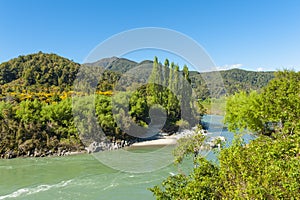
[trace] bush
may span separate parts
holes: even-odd
[[[300,199],[300,134],[295,134],[287,137],[277,136],[275,140],[265,136],[261,136],[255,140],[246,145],[238,138],[235,139],[232,146],[226,149],[221,150],[219,158],[219,166],[215,165],[204,158],[198,159],[197,166],[190,175],[184,175],[180,174],[166,179],[161,186],[156,186],[150,189],[157,199]]]
[[[176,125],[180,127],[182,129],[186,129],[190,128],[189,122],[185,120],[181,119],[177,121],[176,120]]]

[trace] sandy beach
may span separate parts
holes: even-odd
[[[190,130],[183,130],[180,132],[173,135],[167,136],[161,136],[161,138],[150,140],[139,142],[133,144],[130,146],[137,147],[146,146],[163,145],[173,145],[177,144],[177,140],[184,136],[193,135],[194,133],[194,129]]]
[[[158,139],[151,140],[147,141],[140,142],[132,144],[131,146],[136,147],[147,146],[164,145],[174,145],[176,144],[178,139],[176,137],[172,136],[165,136],[165,137]]]

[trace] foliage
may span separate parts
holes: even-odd
[[[197,165],[189,175],[180,174],[169,177],[159,186],[154,186],[151,190],[157,199],[300,199],[300,132],[298,119],[299,93],[299,73],[286,71],[276,73],[276,78],[269,83],[260,93],[254,92],[247,93],[243,92],[238,93],[228,99],[227,106],[226,120],[229,129],[234,131],[247,129],[256,131],[260,133],[256,139],[252,140],[249,144],[245,144],[239,135],[236,136],[231,146],[221,150],[219,154],[219,164],[216,165],[201,157],[196,160]],[[201,144],[203,137],[198,138],[195,142],[195,137],[181,140],[175,152],[175,160],[180,163],[185,156],[193,154],[193,144]],[[267,125],[273,121],[272,127]]]
[[[296,199],[300,198],[299,190],[300,188],[300,161],[299,157],[300,149],[300,139],[299,134],[286,137],[278,136],[275,140],[265,136],[262,136],[245,146],[242,142],[237,142],[231,147],[221,151],[220,158],[220,180],[221,184],[219,189],[220,195],[226,199]]]
[[[189,175],[180,174],[172,176],[170,176],[165,180],[163,182],[161,187],[155,186],[150,189],[156,197],[156,199],[161,200],[181,200],[186,199],[184,200],[193,199],[217,199],[216,190],[218,186],[218,168],[213,164],[202,158],[198,158],[196,163],[200,167],[194,168],[193,172]]]
[[[226,111],[226,106],[227,98],[229,97],[224,96],[223,97],[217,98],[210,98],[203,100],[199,100],[199,102],[203,107],[203,108],[207,114],[215,115],[219,115],[224,116]]]
[[[147,103],[147,97],[145,93],[145,90],[141,88],[133,93],[130,99],[130,103],[129,101],[130,107],[130,112],[129,112],[134,121],[141,124],[141,125],[147,122],[148,124],[149,122],[149,115],[148,117],[149,110],[149,106]]]
[[[35,152],[39,152],[39,156],[48,154],[49,150],[53,152],[57,152],[58,148],[68,150],[76,150],[83,148],[74,125],[70,97],[57,103],[48,104],[41,102],[36,99],[34,101],[26,100],[23,101],[19,104],[13,104],[6,102],[0,102],[0,117],[1,131],[0,154],[11,154],[11,156],[21,156],[33,154]]]
[[[113,117],[113,115],[111,109],[112,109],[111,98],[103,95],[97,95],[96,98],[95,106],[97,117],[98,115],[98,120],[100,123],[100,125],[104,132],[108,135],[113,135],[115,132],[116,123]]]
[[[219,158],[219,165],[215,165],[204,158],[199,157],[196,161],[197,165],[189,175],[180,174],[168,177],[160,186],[155,186],[150,189],[156,197],[156,199],[300,199],[300,139],[299,134],[289,136],[284,138],[280,136],[274,140],[269,137],[262,136],[246,145],[240,139],[236,138],[232,146],[221,151]],[[190,154],[190,151],[185,152]]]
[[[2,85],[13,81],[19,79],[21,79],[24,85],[27,86],[35,84],[45,84],[49,86],[53,85],[63,87],[70,86],[73,82],[76,76],[78,69],[80,65],[69,60],[65,58],[60,57],[54,54],[47,54],[40,52],[36,54],[32,54],[25,56],[20,56],[7,62],[0,64],[0,79]]]
[[[219,98],[225,95],[232,95],[237,92],[244,91],[248,92],[252,90],[259,90],[268,84],[268,82],[274,78],[274,72],[257,72],[249,71],[238,69],[227,70],[214,72],[201,72],[203,73],[195,72],[190,72],[190,77],[192,86],[194,90],[197,95],[198,99],[204,100],[210,98]]]
[[[181,119],[180,120],[176,122],[176,125],[182,129],[186,129],[190,128],[189,122],[185,120]]]
[[[293,134],[296,129],[297,131],[300,127],[300,121],[299,123],[300,114],[300,98],[299,100],[300,92],[300,72],[288,71],[280,71],[276,73],[276,77],[271,81],[263,91],[261,95],[262,96],[261,103],[262,110],[259,116],[263,116],[270,122],[276,122],[274,129],[284,134]]]
[[[225,122],[228,123],[228,129],[231,131],[235,132],[239,130],[242,131],[245,129],[247,129],[255,132],[262,133],[264,132],[264,118],[260,118],[259,115],[260,114],[261,98],[257,92],[256,91],[252,91],[249,95],[245,92],[241,92],[234,95],[228,98],[226,102],[226,109]]]
[[[178,140],[178,144],[173,153],[175,158],[174,161],[175,164],[181,163],[185,157],[185,156],[189,156],[191,154],[195,155],[194,154],[196,149],[197,152],[204,147],[205,147],[204,142],[203,144],[205,137],[201,134],[197,134],[195,135],[187,136],[183,137]]]
[[[244,92],[237,93],[233,96],[228,98],[226,108],[225,122],[227,122],[229,130],[233,131],[246,129],[263,134],[268,135],[272,134],[274,132],[279,132],[283,134],[293,134],[300,126],[299,120],[300,116],[299,107],[300,109],[300,102],[299,98],[300,92],[299,82],[300,78],[300,73],[298,73],[291,71],[276,72],[276,77],[259,93],[253,91],[248,94]]]
[[[102,130],[108,138],[115,139],[131,138],[118,126],[117,121],[121,121],[128,128],[134,123],[142,127],[147,127],[151,122],[149,111],[159,104],[161,109],[166,111],[167,119],[162,131],[169,132],[176,132],[179,126],[184,128],[193,126],[199,122],[198,117],[203,115],[205,109],[197,98],[208,98],[207,90],[199,90],[199,87],[206,88],[205,83],[198,81],[202,75],[188,70],[187,66],[183,66],[183,70],[179,71],[179,66],[166,60],[163,66],[157,58],[153,61],[145,61],[138,63],[125,59],[115,57],[108,59],[105,66],[99,66],[106,62],[101,61],[87,65],[97,66],[97,74],[92,69],[86,77],[86,83],[85,88],[91,85],[98,85],[95,94],[95,111],[91,112],[91,105],[86,105],[84,100],[78,102],[85,114],[96,116],[83,120],[82,115],[77,115],[75,120],[72,113],[71,100],[72,95],[89,98],[89,94],[84,91],[73,91],[74,80],[81,65],[70,60],[57,55],[38,52],[39,53],[22,56],[0,64],[0,104],[1,138],[0,155],[12,151],[14,156],[25,155],[36,150],[44,152],[51,150],[56,151],[60,148],[78,149],[82,147],[76,128],[82,129],[87,128],[96,133],[91,138],[98,138],[101,134],[97,133]],[[122,85],[122,90],[126,93],[124,97],[118,96],[114,91],[116,84],[125,73],[135,67],[144,64],[153,64],[154,68],[151,75],[152,84],[140,85],[134,93],[128,91],[131,86],[127,84]],[[261,86],[268,79],[258,74],[250,77],[259,79],[257,87]],[[147,77],[139,77],[137,84],[144,83]],[[112,105],[112,99],[116,98],[116,105]],[[74,126],[77,119],[79,128]],[[125,109],[124,104],[128,104],[128,110]],[[102,72],[100,77],[94,76]],[[112,108],[116,109],[114,115]],[[128,77],[133,79],[136,77]],[[234,80],[231,84],[235,84]]]

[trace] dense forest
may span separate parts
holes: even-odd
[[[166,114],[165,123],[161,131],[172,133],[181,127],[186,128],[199,123],[199,119],[204,112],[200,102],[206,99],[232,94],[241,90],[248,92],[252,89],[259,89],[266,84],[273,76],[273,72],[250,72],[236,69],[220,72],[223,78],[224,86],[214,85],[209,90],[205,81],[209,79],[213,82],[213,72],[207,73],[190,72],[186,66],[180,67],[166,59],[162,65],[156,57],[153,61],[145,61],[138,63],[122,58],[106,58],[94,63],[79,64],[55,54],[39,53],[19,57],[0,64],[0,121],[1,129],[0,154],[4,157],[27,156],[32,155],[41,156],[51,154],[55,152],[82,150],[85,146],[77,129],[85,124],[80,124],[80,115],[74,116],[72,110],[72,96],[84,96],[95,95],[95,110],[100,127],[109,140],[134,140],[136,136],[129,134],[124,134],[135,124],[146,129],[153,126],[154,118],[150,114],[162,115]],[[94,79],[88,80],[97,85],[95,94],[84,93],[74,90],[73,85],[81,66],[99,67],[101,74],[96,84]],[[149,71],[149,84],[143,84],[148,80],[147,73],[142,73],[138,78],[134,72],[129,72],[141,66],[149,66],[154,69]],[[82,101],[80,107],[90,113],[88,106]],[[136,90],[132,92],[132,85],[126,83],[136,82]],[[124,109],[124,104],[128,104],[128,109]],[[93,140],[101,139],[93,136]],[[123,90],[119,95],[117,90]],[[243,79],[248,80],[243,83]]]
[[[231,69],[229,70],[213,72],[201,72],[203,73],[195,72],[191,72],[190,75],[192,82],[192,86],[197,94],[199,99],[205,100],[208,98],[219,98],[226,95],[229,96],[235,94],[236,92],[243,91],[248,92],[252,90],[259,90],[263,87],[267,85],[270,80],[274,78],[274,72],[258,72],[248,71],[240,69]],[[218,80],[219,78],[218,73],[222,77],[222,81]]]
[[[251,199],[300,199],[300,125],[299,121],[300,95],[300,72],[287,71],[275,72],[275,77],[264,87],[259,92],[255,91],[248,92],[242,91],[229,97],[227,101],[225,121],[228,125],[229,130],[237,133],[231,147],[223,147],[218,153],[218,164],[203,157],[199,156],[194,161],[196,166],[190,174],[180,174],[168,177],[163,183],[150,189],[157,199]],[[189,138],[184,138],[179,141],[179,147],[174,151],[175,161],[181,162],[183,157],[188,156],[194,156],[194,148],[199,148],[203,143],[205,136],[197,135]],[[247,144],[242,139],[241,134],[249,131],[256,133],[256,138]]]
[[[49,99],[50,95],[57,95],[52,98],[56,98],[64,92],[66,93],[70,91],[79,69],[81,65],[72,61],[54,54],[47,54],[40,52],[39,53],[22,56],[0,64],[1,97],[4,98],[8,97],[17,98],[16,93],[23,93],[19,100],[23,100],[30,97],[26,97],[25,93],[29,95],[31,91],[42,99]],[[241,90],[249,92],[251,90],[258,90],[267,84],[274,76],[274,72],[255,72],[238,69],[215,72],[200,72],[190,71],[189,74],[192,87],[198,98],[204,100],[208,98],[216,98],[225,95],[231,95]],[[98,86],[100,91],[105,92],[113,89],[113,86],[120,78],[124,73],[136,67],[148,64],[153,64],[153,61],[146,60],[139,63],[122,58],[113,57],[103,59],[93,63],[87,63],[84,65],[97,66],[107,63],[106,70],[101,77]],[[222,85],[217,85],[209,86],[210,91],[206,85],[216,82]],[[219,77],[214,74],[220,73],[222,80],[213,80]],[[48,97],[43,95],[42,91],[48,92]],[[163,67],[161,63],[158,64]]]
[[[97,85],[96,94],[82,93],[73,90],[73,83],[76,78],[80,65],[69,60],[53,54],[40,53],[20,57],[1,64],[0,69],[1,83],[1,96],[0,109],[1,131],[0,154],[4,157],[27,156],[43,156],[64,151],[74,151],[82,150],[85,145],[81,140],[89,136],[78,133],[77,128],[86,125],[81,119],[81,115],[75,115],[72,111],[72,94],[83,98],[95,98],[95,110],[100,127],[109,140],[132,140],[138,136],[126,133],[134,124],[146,128],[155,124],[155,118],[151,117],[151,112],[157,115],[166,112],[166,122],[161,129],[166,132],[174,132],[181,127],[190,127],[199,122],[200,110],[194,109],[192,101],[192,92],[189,86],[189,69],[185,66],[182,73],[179,72],[179,66],[166,60],[164,67],[159,64],[157,58],[150,63],[152,68],[150,76],[150,84],[142,85],[135,91],[130,91],[126,86],[123,93],[112,95],[116,82],[121,77],[121,73],[102,69],[103,72]],[[90,105],[86,105],[83,99],[79,105],[83,112],[90,112]],[[91,140],[101,140],[102,138],[95,133]],[[129,104],[128,113],[123,107]],[[183,107],[189,115],[183,115]],[[116,116],[113,115],[113,106],[116,110]],[[117,122],[122,122],[123,126],[119,127]],[[96,126],[89,129],[98,130]],[[160,85],[164,81],[164,86]]]

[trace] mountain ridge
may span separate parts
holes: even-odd
[[[137,62],[124,58],[113,57],[109,58],[105,58],[92,63],[79,64],[69,59],[53,53],[47,53],[39,52],[34,54],[23,55],[0,64],[0,80],[1,92],[4,90],[11,90],[18,85],[22,85],[22,87],[34,87],[38,88],[41,85],[46,87],[55,86],[60,88],[60,90],[70,90],[78,72],[79,68],[83,65],[103,67],[106,71],[111,71],[115,73],[109,73],[106,78],[105,76],[103,81],[109,82],[110,86],[104,88],[112,89],[114,81],[116,80],[115,76],[120,77],[128,71],[140,65],[153,63],[153,61],[147,60]],[[217,98],[226,94],[233,94],[238,91],[243,90],[247,91],[254,90],[258,90],[267,84],[274,76],[274,72],[257,72],[236,68],[235,69],[207,72],[190,71],[190,77],[192,81],[192,86],[198,95],[198,99],[205,99],[209,97],[213,97]],[[205,87],[205,78],[217,83],[221,81],[215,79],[220,76],[212,76],[217,73],[221,74],[223,85],[217,85],[209,92],[206,85]],[[107,79],[112,79],[112,81],[107,81]]]

